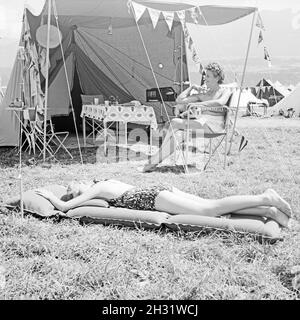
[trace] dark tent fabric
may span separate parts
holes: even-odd
[[[258,98],[260,99],[264,99],[268,100],[270,107],[274,106],[286,96],[286,93],[284,92],[278,87],[274,84],[273,84],[271,80],[265,79],[263,79],[259,81],[255,88],[251,88],[252,93]]]
[[[70,114],[69,89],[72,93],[72,97],[80,97],[80,93],[92,95],[102,94],[106,100],[111,96],[117,97],[121,103],[137,100],[146,105],[146,90],[157,87],[155,77],[159,87],[173,87],[176,92],[180,93],[180,83],[188,80],[187,62],[182,26],[179,17],[175,12],[181,10],[187,10],[199,6],[199,1],[193,0],[176,1],[172,0],[154,0],[150,1],[142,0],[134,1],[150,8],[174,12],[174,19],[171,32],[162,14],[154,30],[149,11],[145,10],[138,22],[138,28],[132,12],[128,6],[128,0],[55,0],[50,23],[55,26],[57,21],[62,35],[62,45],[70,88],[68,89],[62,54],[60,46],[50,50],[49,89],[49,98],[48,102],[49,112],[52,116],[66,116]],[[201,12],[196,23],[189,11],[185,11],[186,22],[213,25],[228,23],[255,12],[256,8],[248,7],[205,6],[198,7]],[[29,25],[32,38],[35,42],[38,49],[41,49],[36,39],[36,32],[39,26],[47,23],[47,15],[48,1],[46,1],[44,8],[39,16],[34,16],[29,10],[25,10]],[[0,145],[16,145],[19,137],[15,125],[13,134],[0,140]],[[163,120],[167,120],[168,116],[160,103],[151,103],[159,120],[162,111]],[[6,130],[3,124],[7,120],[12,124],[12,120],[6,116],[1,120],[1,136],[6,134]],[[1,105],[1,113],[13,99],[13,93]],[[172,102],[165,105],[169,116],[172,111]],[[41,73],[41,83],[43,91],[45,86],[45,80]],[[77,101],[72,101],[75,107],[80,108],[81,104]],[[77,85],[73,88],[75,76]],[[80,114],[80,110],[75,110],[76,115]],[[140,28],[144,44],[139,33]],[[147,53],[152,64],[150,65],[148,60]],[[55,14],[57,9],[57,20]]]

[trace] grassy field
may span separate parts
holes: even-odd
[[[300,121],[278,121],[267,119],[249,119],[241,121],[241,130],[250,141],[246,149],[238,155],[235,145],[226,171],[222,170],[216,158],[206,172],[184,175],[170,169],[147,174],[140,173],[136,170],[145,160],[116,163],[112,156],[106,164],[104,159],[96,161],[97,150],[92,148],[85,151],[83,155],[85,162],[83,166],[79,164],[78,151],[73,150],[74,160],[70,161],[61,154],[59,163],[45,164],[30,162],[28,156],[23,159],[24,190],[55,183],[66,184],[73,180],[89,180],[95,178],[113,178],[137,185],[143,185],[160,182],[168,182],[185,191],[195,193],[207,198],[216,198],[237,194],[256,194],[272,187],[291,203],[294,213],[290,228],[282,230],[283,241],[274,244],[260,243],[250,237],[214,232],[208,234],[194,233],[176,233],[164,230],[152,231],[97,225],[81,225],[76,221],[41,220],[28,216],[21,220],[19,214],[0,208],[0,266],[5,268],[5,287],[0,289],[0,299],[201,299],[299,299],[300,295],[292,286],[291,268],[295,265],[300,265],[300,199],[299,195],[300,183]],[[18,157],[13,149],[1,148],[0,153],[0,203],[19,193],[18,180]]]

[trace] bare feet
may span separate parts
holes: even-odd
[[[270,218],[275,221],[279,224],[284,227],[288,227],[289,219],[290,219],[286,214],[282,212],[278,209],[275,207],[269,207],[268,210],[268,218]]]
[[[270,201],[269,205],[272,206],[276,207],[278,209],[289,217],[291,217],[292,213],[292,211],[291,207],[288,202],[287,202],[282,198],[279,195],[275,190],[271,189],[267,189],[264,194],[267,195],[269,201]]]

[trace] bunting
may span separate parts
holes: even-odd
[[[158,22],[161,14],[162,13],[170,31],[171,31],[175,17],[175,13],[177,14],[178,18],[182,25],[185,25],[186,19],[186,12],[189,12],[190,16],[194,23],[199,24],[202,14],[200,7],[194,7],[186,11],[185,10],[173,11],[163,11],[147,7],[143,5],[130,0],[127,3],[129,13],[132,8],[133,13],[134,11],[136,21],[139,21],[147,9],[154,28],[156,28]]]
[[[174,17],[174,12],[164,11],[162,12],[166,22],[170,31],[171,31],[173,23]]]
[[[146,9],[146,7],[135,2],[131,2],[133,9],[134,9],[136,21],[140,21],[139,20],[142,16],[144,13]]]
[[[185,10],[181,10],[183,11],[178,11],[176,12],[179,19],[182,25],[186,24],[185,23],[185,14],[186,16]]]
[[[258,45],[264,40],[262,30],[260,30],[258,41]]]
[[[189,10],[192,20],[195,22],[193,23],[199,24],[199,12],[197,8],[198,7],[195,7],[190,9]]]
[[[265,31],[265,28],[260,14],[258,13],[256,24],[257,27]]]
[[[169,30],[171,31],[175,17],[175,12],[171,11],[162,11],[151,8],[146,7],[138,3],[129,0],[127,3],[128,8],[133,8],[135,15],[136,21],[140,21],[139,20],[147,9],[154,28],[155,29],[159,20],[161,12],[167,24]],[[186,10],[175,11],[181,23],[184,35],[184,39],[189,49],[192,54],[192,58],[195,63],[199,65],[199,71],[202,72],[203,68],[196,50],[192,39],[188,31],[186,24]],[[188,10],[190,14],[193,21],[198,24],[200,19],[201,19],[202,13],[199,7],[194,7]]]
[[[271,67],[272,66],[270,56],[266,47],[264,47],[264,58],[268,63],[269,67]]]
[[[157,10],[150,8],[148,8],[148,10],[153,26],[154,30],[156,28],[160,15],[161,12]]]

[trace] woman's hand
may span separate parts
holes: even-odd
[[[174,115],[177,117],[181,117],[181,113],[185,111],[186,110],[186,106],[184,105],[176,105],[174,109]]]
[[[198,85],[194,84],[191,86],[191,90],[193,90],[193,89],[199,92],[201,89],[202,91],[202,87]]]
[[[52,192],[45,189],[39,189],[35,190],[36,193],[41,196],[51,201],[55,196]]]

